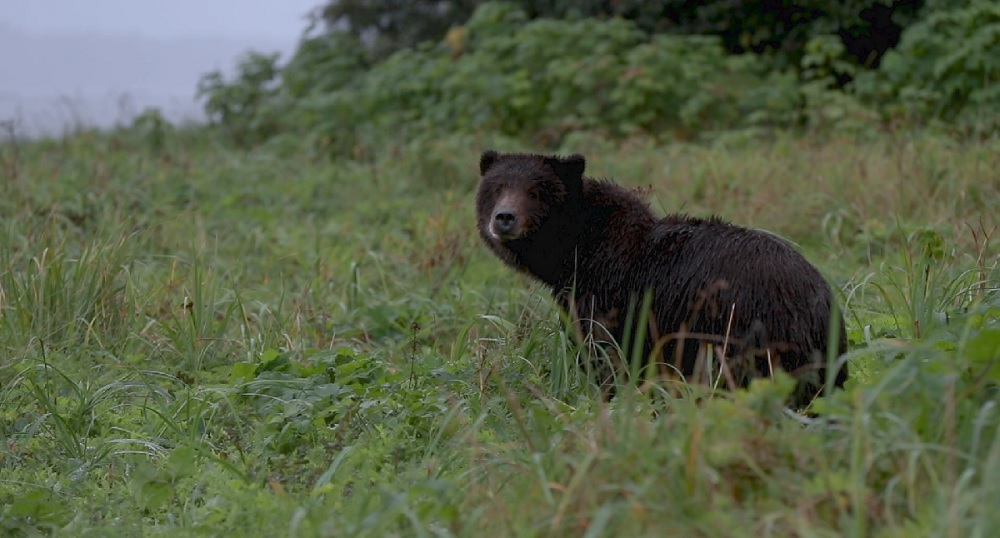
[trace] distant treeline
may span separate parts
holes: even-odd
[[[835,35],[842,41],[848,58],[857,65],[877,66],[882,54],[897,44],[903,29],[913,23],[926,3],[922,0],[701,0],[511,0],[510,4],[519,8],[529,20],[544,18],[567,20],[586,18],[602,19],[619,18],[633,22],[641,30],[649,34],[700,35],[718,35],[724,48],[731,53],[754,52],[773,55],[778,63],[797,65],[809,40],[817,36]],[[440,1],[436,0],[331,0],[319,11],[327,31],[344,31],[369,43],[374,58],[383,58],[397,51],[415,46],[423,42],[440,40],[450,28],[463,24],[485,0]]]
[[[1000,4],[994,0],[704,1],[568,0],[492,2],[472,1],[337,0],[322,8],[291,59],[282,63],[276,54],[250,54],[241,61],[235,78],[227,79],[219,72],[208,73],[198,86],[209,119],[240,144],[255,145],[284,135],[303,136],[335,150],[349,151],[360,141],[383,137],[435,136],[445,132],[496,132],[554,146],[569,132],[593,129],[614,137],[635,136],[700,138],[731,129],[866,129],[904,125],[939,125],[956,132],[991,135],[1000,124]]]

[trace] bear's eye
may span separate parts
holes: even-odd
[[[494,193],[498,195],[502,192],[502,187],[498,186],[494,189]]]
[[[533,200],[537,200],[538,198],[538,197],[537,193],[533,192],[530,192],[528,196],[529,196],[529,199]]]

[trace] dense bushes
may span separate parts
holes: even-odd
[[[688,0],[661,0],[654,2],[638,0],[508,0],[530,19],[545,18],[568,20],[583,18],[607,19],[619,18],[631,21],[641,30],[650,34],[666,33],[676,35],[712,35],[720,38],[728,52],[739,53],[750,51],[769,54],[778,65],[794,67],[804,53],[807,42],[818,35],[837,35],[854,63],[877,66],[879,57],[898,42],[900,31],[913,20],[925,0],[851,0],[835,2],[824,0],[707,0],[696,2]],[[318,13],[329,30],[368,38],[373,55],[379,58],[426,41],[436,41],[442,38],[449,27],[462,24],[485,0],[330,0]]]
[[[247,144],[271,137],[278,132],[278,120],[272,109],[280,97],[280,89],[275,81],[279,78],[278,55],[250,53],[240,63],[237,70],[235,83],[226,81],[221,73],[217,71],[205,75],[198,83],[197,96],[205,100],[204,109],[209,121],[220,126],[237,144]]]
[[[888,53],[877,71],[866,71],[852,60],[853,53],[836,34],[815,34],[802,46],[793,69],[777,70],[773,59],[754,54],[731,54],[725,36],[650,34],[635,22],[619,18],[534,19],[513,3],[484,3],[463,26],[452,27],[443,40],[401,50],[383,60],[372,62],[369,46],[344,31],[306,37],[289,63],[280,67],[275,56],[249,55],[240,66],[235,80],[225,81],[219,73],[208,74],[199,86],[210,118],[242,143],[260,143],[283,131],[303,135],[325,147],[348,152],[367,137],[416,137],[451,132],[492,132],[529,139],[536,144],[557,143],[565,133],[581,130],[600,131],[613,138],[641,134],[698,138],[726,129],[762,127],[869,128],[878,111],[884,120],[944,118],[995,128],[1000,67],[1000,6],[984,0],[966,0],[959,8],[929,1],[922,18],[904,30],[899,48]]]
[[[1000,109],[1000,3],[982,0],[933,0],[928,3],[926,16],[905,30],[898,48],[888,53],[871,90],[881,100],[909,107],[915,114],[976,123],[982,113],[992,116],[984,119],[997,127],[997,113]]]

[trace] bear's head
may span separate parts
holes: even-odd
[[[483,153],[480,160],[481,179],[477,195],[477,223],[481,238],[495,250],[502,249],[518,250],[519,245],[551,242],[568,233],[575,213],[579,212],[585,165],[585,158],[578,154],[565,157],[512,153],[503,154],[490,150]]]

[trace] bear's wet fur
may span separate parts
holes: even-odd
[[[753,377],[768,376],[779,367],[799,381],[788,403],[801,409],[821,393],[827,378],[826,363],[833,297],[829,286],[816,268],[786,242],[767,232],[740,227],[716,218],[702,219],[679,214],[656,217],[638,194],[613,183],[584,176],[585,160],[579,153],[566,157],[485,151],[480,160],[481,177],[477,195],[477,225],[481,238],[503,262],[544,282],[584,334],[625,345],[626,324],[647,291],[652,295],[643,358],[652,353],[655,340],[662,348],[660,371],[678,371],[687,379],[705,378],[705,347],[711,345],[716,365],[725,365],[715,375],[732,385],[746,386]],[[848,349],[842,316],[837,338],[832,339],[836,356]],[[846,363],[835,372],[834,385],[841,388],[848,376]],[[598,380],[611,391],[610,374]]]

